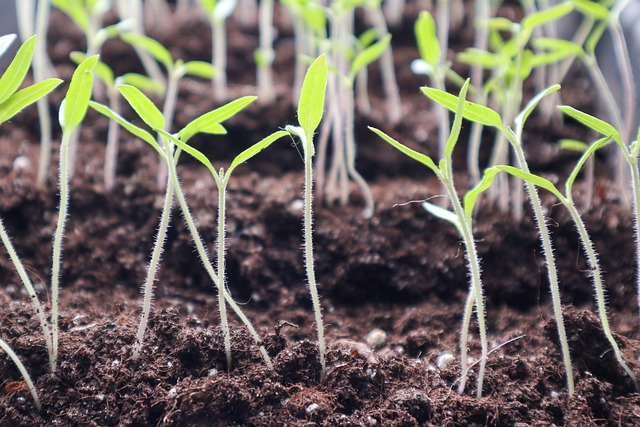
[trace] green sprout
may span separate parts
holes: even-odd
[[[176,167],[180,154],[184,150],[207,166],[211,166],[207,158],[201,153],[187,144],[188,140],[197,133],[222,134],[227,133],[221,123],[236,114],[254,101],[255,97],[240,98],[197,118],[188,124],[175,136],[164,131],[164,119],[162,114],[148,98],[138,89],[129,85],[120,85],[118,88],[142,120],[160,136],[162,147],[149,132],[129,122],[102,104],[91,102],[91,107],[113,120],[117,121],[121,126],[153,147],[168,165],[168,173],[164,205],[143,289],[143,306],[133,355],[139,356],[143,342],[150,312],[155,276],[158,268],[169,223],[169,219],[174,193],[177,197],[184,217],[197,249],[201,261],[218,291],[219,307],[227,358],[227,367],[231,368],[230,338],[226,313],[226,303],[230,306],[247,328],[259,348],[260,352],[268,367],[272,369],[272,363],[257,332],[228,291],[224,279],[224,257],[225,251],[224,228],[224,191],[232,170],[239,164],[256,154],[255,148],[264,147],[265,141],[272,141],[287,133],[272,135],[239,155],[225,174],[215,174],[218,178],[217,184],[225,184],[221,190],[223,202],[219,206],[218,233],[218,272],[214,270],[187,204],[177,176]]]
[[[445,155],[437,165],[428,155],[414,151],[377,129],[370,127],[370,129],[398,150],[429,168],[445,187],[453,206],[453,212],[427,202],[422,203],[425,209],[435,216],[448,221],[454,225],[462,238],[465,246],[470,278],[469,291],[465,306],[460,347],[462,374],[458,390],[461,394],[464,390],[469,369],[468,360],[468,340],[470,319],[475,305],[479,326],[482,352],[476,393],[477,397],[481,397],[488,349],[485,320],[485,310],[482,289],[480,259],[477,253],[473,236],[472,213],[478,194],[472,194],[476,197],[465,196],[464,207],[458,196],[454,182],[452,159],[453,151],[459,138],[463,115],[468,107],[472,105],[465,100],[469,85],[469,79],[463,85],[455,109],[455,119],[445,149]]]
[[[201,61],[193,61],[185,62],[181,60],[174,61],[172,56],[168,49],[157,41],[147,36],[130,33],[126,34],[122,34],[121,38],[128,43],[148,53],[165,67],[167,74],[167,84],[164,103],[162,113],[164,120],[163,130],[170,132],[173,125],[176,103],[178,98],[179,80],[187,75],[195,76],[205,79],[211,79],[216,75],[216,71],[211,64]],[[167,163],[160,159],[157,180],[157,184],[159,188],[163,188],[167,179],[168,168]]]
[[[626,145],[620,132],[612,125],[602,120],[583,112],[569,106],[560,106],[559,109],[565,114],[592,130],[613,140],[619,148],[623,158],[628,166],[631,178],[632,195],[634,214],[634,223],[636,246],[636,284],[638,295],[640,295],[640,234],[639,221],[640,187],[640,172],[639,167],[640,145],[640,128],[638,131],[637,139]],[[639,303],[638,301],[640,311],[640,300]]]
[[[574,394],[574,381],[566,331],[564,325],[560,295],[560,287],[550,234],[544,215],[540,198],[534,185],[525,180],[525,186],[530,200],[538,230],[543,252],[545,259],[552,298],[552,302],[565,369],[569,393]],[[504,121],[498,112],[486,106],[467,101],[463,114],[465,119],[480,123],[484,126],[496,128],[506,139],[510,143],[521,170],[526,173],[530,173],[522,144],[522,135],[525,123],[528,118],[540,101],[546,96],[561,89],[559,84],[548,88],[534,97],[514,119],[515,131],[507,126],[503,125]],[[454,95],[431,88],[422,88],[423,94],[452,111],[456,111],[458,98]],[[482,180],[478,185],[481,189]]]
[[[53,78],[45,80],[24,88],[19,89],[25,77],[32,60],[36,42],[36,36],[32,36],[22,44],[6,70],[0,79],[0,124],[9,120],[23,109],[42,98],[56,88],[63,81]],[[0,239],[5,247],[8,255],[16,270],[28,294],[37,316],[45,339],[45,344],[48,351],[51,371],[55,371],[52,340],[51,327],[45,316],[45,312],[27,272],[12,243],[1,218],[0,219]],[[0,346],[10,357],[17,366],[27,385],[34,399],[37,409],[41,411],[41,405],[35,388],[29,374],[14,351],[4,340],[0,339]],[[17,37],[13,34],[0,37],[0,58]]]
[[[498,166],[487,169],[483,180],[487,181],[481,185],[489,185],[497,173],[503,171],[545,190],[553,194],[569,212],[576,227],[590,268],[589,272],[593,282],[599,316],[606,337],[610,343],[617,361],[632,381],[636,390],[640,390],[636,377],[626,363],[611,331],[606,310],[606,301],[604,281],[596,250],[588,232],[585,224],[573,200],[572,193],[573,184],[578,174],[585,163],[598,149],[611,142],[611,138],[607,136],[592,144],[584,153],[576,166],[565,183],[565,194],[561,193],[553,183],[546,179],[537,175],[520,170],[511,166]]]
[[[312,217],[313,211],[312,207],[313,193],[313,170],[312,159],[315,152],[313,141],[313,136],[322,119],[328,74],[325,55],[321,55],[310,66],[303,81],[297,110],[299,126],[287,126],[286,130],[299,138],[303,147],[305,170],[304,201],[304,247],[305,265],[314,312],[318,338],[319,355],[321,367],[321,382],[326,374],[326,348],[324,336],[324,327],[320,302],[315,275],[313,251]]]
[[[217,71],[215,78],[211,77],[213,80],[213,93],[215,101],[225,101],[228,97],[226,67],[227,69],[227,56],[226,35],[225,22],[236,6],[238,0],[198,0],[204,9],[212,27],[212,60],[211,64]]]

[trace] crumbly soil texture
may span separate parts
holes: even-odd
[[[530,212],[519,222],[485,202],[477,212],[476,237],[483,268],[490,352],[482,397],[474,397],[479,365],[472,365],[466,389],[459,395],[459,333],[468,283],[463,245],[452,226],[428,215],[417,202],[442,192],[427,170],[397,153],[366,130],[366,125],[376,125],[411,146],[428,153],[436,153],[436,121],[418,87],[428,82],[409,72],[410,61],[418,57],[409,23],[394,33],[394,52],[403,101],[403,122],[389,125],[376,65],[370,70],[372,113],[357,116],[358,167],[372,185],[377,205],[373,219],[362,218],[362,197],[354,185],[349,206],[328,206],[316,195],[314,226],[315,263],[328,342],[327,369],[323,381],[302,249],[302,159],[291,141],[279,142],[240,168],[228,186],[227,255],[228,288],[256,327],[273,361],[273,370],[265,365],[252,338],[231,312],[232,368],[227,370],[215,289],[201,264],[179,210],[175,206],[154,290],[153,311],[140,357],[132,356],[142,297],[140,292],[158,225],[164,193],[156,187],[157,156],[149,146],[123,133],[116,188],[109,194],[101,184],[107,121],[90,111],[82,130],[63,253],[59,370],[50,373],[44,339],[32,306],[3,247],[0,252],[0,336],[15,349],[34,379],[44,409],[38,412],[18,371],[7,356],[0,357],[0,425],[111,426],[316,426],[640,426],[640,396],[615,360],[594,307],[589,271],[569,215],[549,197],[543,200],[552,228],[576,383],[575,395],[568,395],[542,256]],[[2,126],[0,137],[0,215],[43,301],[50,300],[51,244],[59,204],[55,164],[59,144],[54,144],[54,165],[44,189],[34,185],[39,149],[39,126],[33,107]],[[584,213],[606,273],[609,315],[616,339],[629,366],[640,378],[640,330],[635,282],[633,221],[607,177],[607,158],[598,158],[594,202]],[[221,167],[241,150],[284,125],[296,122],[290,94],[293,42],[285,21],[276,41],[276,100],[270,105],[257,104],[227,123],[229,135],[193,139]],[[535,115],[524,138],[533,169],[560,181],[577,158],[556,148],[560,137],[588,138],[575,124],[554,120],[548,125]],[[211,175],[200,165],[183,157],[177,172],[209,252],[215,247],[217,193]],[[254,92],[255,78],[250,60],[257,45],[257,29],[230,21],[230,89],[233,97]],[[185,16],[183,25],[152,31],[179,58],[208,60],[209,30],[203,20]],[[66,81],[73,69],[66,58],[70,50],[83,48],[82,36],[63,15],[53,13],[49,52]],[[213,108],[209,83],[186,79],[181,87],[177,127]],[[591,111],[595,108],[584,73],[576,67],[562,89],[563,102]],[[103,58],[119,73],[142,69],[129,48],[115,39],[106,43]],[[473,34],[468,16],[454,26],[452,44],[455,51],[467,46]],[[466,188],[463,143],[456,154],[460,188]],[[469,348],[474,363],[480,355],[480,346],[475,319]],[[54,119],[63,90],[48,97]],[[412,24],[417,11],[407,7],[405,20]],[[579,186],[577,199],[581,203],[584,187]]]

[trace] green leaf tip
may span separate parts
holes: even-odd
[[[86,113],[91,95],[93,82],[93,71],[99,59],[99,55],[94,55],[84,59],[78,66],[74,72],[65,98],[61,107],[60,124],[65,132],[70,131],[80,124]]]
[[[298,120],[306,135],[309,141],[322,119],[323,114],[328,72],[325,55],[320,55],[310,66],[305,76],[301,89],[297,112]]]

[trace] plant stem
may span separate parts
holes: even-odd
[[[633,197],[634,228],[636,245],[636,286],[638,298],[638,303],[639,315],[640,313],[640,221],[639,217],[640,211],[640,173],[638,169],[638,165],[637,154],[636,156],[628,158],[631,175],[632,179]]]
[[[214,78],[214,99],[218,102],[223,102],[228,98],[227,91],[227,85],[226,64],[227,66],[226,37],[225,22],[212,17],[212,34],[213,38],[212,45],[213,64],[216,71],[216,75]]]
[[[220,176],[223,177],[222,184],[219,188],[218,215],[218,248],[217,253],[218,285],[219,289],[218,296],[218,302],[221,325],[223,332],[227,366],[227,370],[230,371],[232,366],[231,345],[226,306],[224,298],[224,294],[227,290],[226,281],[225,261],[226,253],[225,255],[226,220],[225,195],[229,176],[224,176],[224,170],[220,169]]]
[[[275,97],[275,93],[272,72],[272,64],[274,55],[273,46],[273,21],[274,5],[273,0],[262,0],[259,5],[259,24],[260,32],[259,41],[260,45],[259,50],[262,57],[257,70],[258,97],[259,101],[265,104],[271,104]]]
[[[167,89],[162,114],[165,121],[165,131],[171,132],[171,130],[178,94],[178,87],[179,77],[175,69],[168,69],[168,76]],[[159,161],[157,183],[158,188],[162,188],[167,182],[168,169],[167,162],[163,160],[161,156],[159,156]],[[158,141],[160,146],[162,143],[159,136]]]
[[[120,127],[115,120],[110,120],[109,122],[105,157],[104,176],[104,182],[106,192],[111,192],[115,185],[117,165]],[[108,88],[111,109],[117,114],[121,113],[119,94],[115,88]]]
[[[0,348],[6,352],[15,364],[23,377],[28,388],[34,400],[37,410],[40,411],[42,410],[42,406],[38,396],[37,391],[27,370],[11,347],[2,339],[0,339]]]

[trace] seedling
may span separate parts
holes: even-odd
[[[636,390],[640,390],[635,376],[622,357],[621,352],[612,334],[607,315],[606,308],[605,286],[596,250],[572,197],[572,187],[578,174],[585,163],[597,150],[610,142],[610,137],[603,137],[585,151],[577,165],[572,172],[566,182],[564,196],[555,185],[548,180],[540,176],[525,172],[511,166],[499,166],[490,168],[485,171],[484,184],[488,186],[498,172],[503,171],[550,192],[559,199],[562,204],[569,212],[576,227],[590,268],[589,272],[593,282],[599,316],[605,335],[610,343],[617,361],[632,381]]]
[[[453,212],[424,201],[423,207],[433,215],[453,224],[462,237],[465,246],[470,278],[469,293],[466,301],[462,327],[460,349],[462,374],[458,390],[461,394],[465,388],[468,371],[468,334],[471,316],[475,305],[477,314],[481,341],[481,356],[476,395],[481,398],[488,347],[486,333],[484,299],[483,301],[480,262],[473,237],[472,214],[478,194],[473,197],[465,197],[464,207],[457,194],[454,182],[452,159],[452,154],[459,137],[463,116],[467,107],[472,105],[465,101],[469,83],[468,79],[462,87],[455,110],[455,119],[445,149],[445,155],[437,165],[430,157],[409,148],[377,129],[369,128],[398,150],[429,168],[445,187],[453,206]]]
[[[574,391],[574,382],[568,343],[563,319],[560,296],[560,289],[550,233],[543,213],[541,201],[534,185],[529,182],[525,182],[526,187],[530,200],[538,230],[543,252],[547,266],[548,278],[550,286],[553,306],[561,349],[566,372],[568,389],[571,395]],[[483,124],[483,126],[494,127],[502,134],[511,145],[521,170],[526,173],[530,173],[522,145],[522,134],[525,122],[542,98],[560,89],[560,85],[555,85],[536,95],[514,119],[515,131],[504,125],[504,119],[494,110],[486,106],[466,101],[464,115],[465,119]],[[458,101],[457,96],[431,88],[422,88],[423,93],[430,98],[454,112]]]
[[[257,67],[257,91],[260,102],[270,104],[275,98],[275,94],[272,70],[272,64],[275,57],[275,52],[273,48],[274,31],[273,24],[274,0],[262,0],[259,6],[259,47],[255,53],[255,60]]]
[[[217,70],[217,74],[213,80],[213,94],[216,101],[224,101],[228,98],[227,89],[227,76],[226,72],[227,58],[226,33],[225,22],[236,7],[237,0],[198,0],[204,9],[212,27],[212,59],[211,66]]]
[[[324,338],[324,327],[320,302],[315,275],[313,251],[312,217],[313,211],[312,207],[313,195],[313,171],[312,160],[315,150],[313,142],[313,135],[322,120],[328,75],[325,55],[321,55],[310,66],[303,81],[297,110],[299,127],[287,126],[288,131],[299,138],[303,147],[305,170],[304,203],[304,247],[305,265],[314,312],[318,338],[319,353],[321,368],[321,382],[326,374],[326,346]]]
[[[25,381],[26,384],[34,400],[37,410],[40,411],[42,410],[42,406],[36,389],[30,376],[26,368],[17,355],[13,350],[4,340],[0,338],[0,348],[7,353],[17,367]]]
[[[640,239],[639,216],[640,190],[640,174],[639,167],[640,145],[640,128],[638,131],[637,139],[628,144],[625,144],[620,132],[612,125],[602,120],[573,108],[569,106],[560,106],[559,109],[565,114],[587,127],[600,134],[612,139],[619,148],[621,153],[629,168],[631,179],[634,214],[634,223],[636,246],[636,284],[638,295],[640,295]],[[639,311],[640,309],[640,300],[639,302]]]
[[[133,86],[119,85],[119,90],[146,124],[154,129],[161,139],[162,148],[149,132],[132,124],[103,105],[92,102],[91,106],[99,112],[116,121],[133,134],[151,145],[168,164],[168,182],[166,188],[165,201],[143,290],[144,296],[143,308],[133,355],[139,356],[141,350],[150,313],[154,282],[163,248],[163,243],[168,229],[169,219],[174,193],[177,195],[180,206],[202,263],[218,290],[220,317],[224,337],[228,369],[231,365],[230,338],[226,313],[225,300],[243,322],[258,345],[260,352],[268,367],[272,368],[272,363],[255,329],[229,293],[224,282],[224,255],[225,251],[224,230],[224,218],[219,218],[218,235],[218,272],[214,271],[187,205],[186,200],[177,177],[175,166],[183,149],[207,166],[207,157],[185,143],[198,132],[217,134],[226,133],[225,128],[220,123],[234,115],[254,101],[256,97],[244,97],[203,115],[189,123],[175,136],[163,130],[164,122],[162,114],[144,94]],[[271,142],[282,135],[274,134],[239,155],[224,176],[217,175],[222,182],[226,176],[227,183],[231,171],[239,164],[251,157],[267,145],[265,141]],[[223,201],[218,211],[224,216],[224,194]],[[174,143],[178,148],[174,152]]]
[[[212,79],[217,71],[208,63],[201,61],[193,61],[185,62],[181,60],[174,61],[170,52],[161,43],[147,36],[129,33],[120,36],[129,44],[147,52],[164,66],[167,72],[167,85],[164,104],[162,112],[164,126],[163,130],[171,132],[177,99],[180,79],[187,75],[195,76],[205,79]],[[157,184],[159,188],[163,188],[167,179],[167,163],[160,159],[157,180]]]

